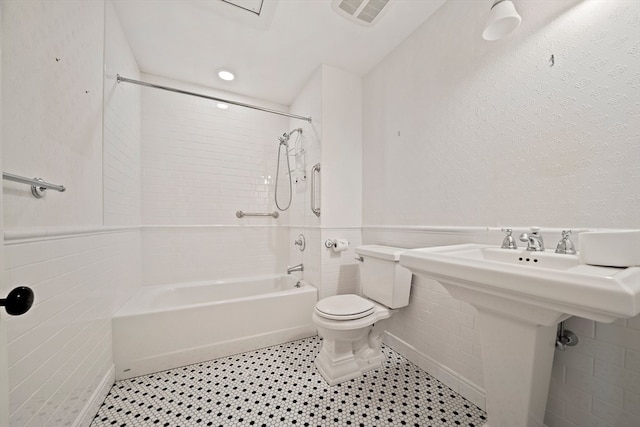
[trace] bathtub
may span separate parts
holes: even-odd
[[[125,379],[252,350],[315,335],[316,329],[311,319],[314,306],[317,301],[317,289],[310,284],[288,275],[267,275],[217,281],[194,282],[172,285],[149,286],[140,288],[122,308],[116,312],[112,320],[114,361],[117,380]]]

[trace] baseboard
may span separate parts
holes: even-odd
[[[442,364],[421,352],[407,342],[388,332],[385,332],[384,343],[438,380],[446,385],[483,410],[486,410],[486,402],[484,389]]]
[[[89,427],[103,402],[108,394],[115,381],[115,368],[113,364],[103,377],[99,385],[95,390],[81,411],[73,424],[73,427]]]

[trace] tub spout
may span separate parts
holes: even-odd
[[[304,271],[304,268],[302,263],[295,266],[287,268],[287,274],[291,274],[291,272],[298,271]]]

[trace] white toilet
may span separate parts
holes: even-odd
[[[392,310],[408,305],[412,273],[407,269],[399,265],[399,255],[407,249],[376,245],[364,245],[356,248],[355,252],[361,256],[360,271],[360,279],[363,297],[352,294],[334,296],[323,299],[316,304],[312,318],[323,340],[321,349],[315,360],[316,367],[329,385],[334,385],[362,375],[366,371],[380,367],[385,358],[380,349],[384,329],[378,322],[391,316]]]

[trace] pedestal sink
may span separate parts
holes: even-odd
[[[554,352],[556,328],[558,323],[573,315],[602,322],[611,322],[619,318],[633,317],[640,313],[640,267],[621,268],[603,267],[580,264],[579,256],[541,252],[501,249],[495,246],[476,244],[458,245],[409,250],[400,255],[400,263],[418,276],[434,279],[441,283],[453,297],[469,303],[477,309],[480,328],[486,403],[488,421],[485,427],[543,427],[543,423]]]

